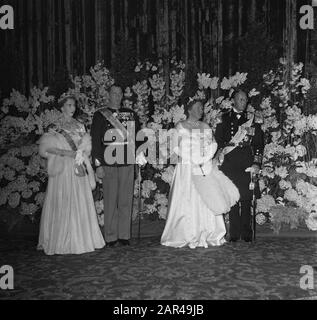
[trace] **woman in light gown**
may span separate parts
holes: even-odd
[[[105,243],[99,227],[92,194],[92,190],[95,186],[94,173],[88,157],[91,150],[91,140],[89,135],[85,131],[84,125],[74,119],[73,116],[76,109],[76,101],[74,97],[70,96],[62,96],[59,103],[63,116],[61,122],[55,126],[49,133],[44,134],[40,140],[39,154],[47,159],[47,168],[49,177],[45,200],[42,211],[38,248],[49,255],[58,254],[80,254],[93,251],[96,249],[104,247]],[[87,170],[79,170],[84,168],[84,164]]]
[[[212,130],[206,123],[199,121],[203,112],[203,104],[199,101],[192,101],[187,105],[188,119],[177,124],[173,140],[175,148],[174,151],[178,156],[180,161],[176,164],[169,199],[169,205],[166,224],[161,239],[161,244],[177,248],[187,246],[191,248],[201,247],[216,246],[224,244],[226,231],[223,214],[229,211],[231,207],[238,201],[240,196],[238,190],[231,180],[222,173],[212,159],[217,149],[217,144],[214,140]]]

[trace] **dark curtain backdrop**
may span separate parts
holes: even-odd
[[[0,60],[2,96],[7,95],[12,86],[26,93],[31,86],[43,86],[49,84],[58,68],[65,67],[72,74],[83,74],[99,60],[104,60],[106,65],[110,67],[115,60],[115,48],[119,39],[130,40],[134,47],[137,58],[160,57],[166,59],[175,55],[187,63],[191,61],[198,69],[209,72],[214,75],[222,76],[231,74],[239,69],[241,59],[248,59],[242,56],[237,43],[254,25],[259,18],[263,20],[267,36],[273,36],[282,49],[278,54],[287,56],[289,61],[301,61],[305,62],[309,61],[312,43],[317,42],[315,33],[299,30],[299,6],[312,1],[292,0],[8,0],[1,3],[12,5],[15,11],[15,30],[0,30],[1,55]]]

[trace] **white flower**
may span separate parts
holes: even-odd
[[[146,212],[151,213],[155,213],[157,210],[157,208],[155,204],[145,204],[144,208]]]
[[[231,87],[231,82],[225,77],[224,77],[221,83],[221,85],[220,85],[222,90],[229,90]]]
[[[104,225],[104,214],[97,214],[98,223],[102,228]]]
[[[307,118],[307,124],[308,130],[317,130],[317,115],[309,115]]]
[[[262,109],[269,109],[271,106],[271,98],[269,97],[265,97],[267,98],[263,98],[263,99],[260,106]]]
[[[254,87],[249,93],[248,95],[250,98],[254,96],[256,96],[260,94],[259,90],[258,92]]]
[[[149,180],[145,180],[144,182],[143,180],[142,187],[142,197],[145,198],[149,198],[150,194],[150,192],[158,188],[157,187],[157,186],[153,181]]]
[[[280,188],[284,190],[292,188],[292,184],[290,182],[283,179],[281,180],[280,180],[279,184]]]
[[[40,189],[40,183],[37,181],[31,181],[28,185],[28,187],[29,189],[35,191],[33,192],[38,192]]]
[[[26,215],[30,216],[34,215],[39,208],[36,204],[30,203],[30,204],[22,202],[21,207],[21,213],[22,215]]]
[[[233,101],[228,99],[224,99],[223,101],[222,99],[221,106],[219,106],[223,109],[231,109],[233,105]]]
[[[3,177],[7,180],[9,181],[13,181],[15,178],[16,171],[15,173],[15,171],[11,169],[6,167],[3,173]]]
[[[256,211],[259,212],[269,212],[271,207],[275,205],[276,205],[274,198],[270,195],[261,195],[263,196],[259,199],[257,201]]]
[[[140,72],[142,67],[142,64],[139,62],[137,66],[136,66],[134,71],[136,72]]]
[[[213,90],[217,89],[218,88],[218,84],[219,78],[217,77],[213,77],[210,82],[209,87]]]
[[[290,155],[293,160],[296,161],[298,157],[298,155],[296,151],[296,148],[294,146],[288,145],[285,148],[285,153]]]
[[[1,188],[0,191],[0,206],[5,205],[7,201],[8,197],[9,194],[7,189],[5,188]]]
[[[266,185],[263,179],[259,179],[259,188],[262,193],[263,189],[264,191],[266,187]]]
[[[297,135],[301,135],[305,133],[308,129],[307,123],[307,119],[306,117],[302,117],[298,119],[293,123],[293,126],[295,130],[295,134]]]
[[[284,196],[285,199],[289,201],[294,202],[296,203],[298,200],[299,195],[298,194],[296,191],[296,190],[289,188],[291,189],[286,190]]]
[[[281,137],[281,131],[275,131],[271,133],[272,141],[274,143],[278,142]]]
[[[221,104],[224,99],[224,96],[221,96],[216,99],[216,104]]]
[[[20,194],[17,192],[13,192],[15,193],[11,193],[8,198],[8,203],[11,208],[15,208],[19,205],[20,201]]]
[[[126,98],[130,98],[133,94],[131,88],[129,87],[128,86],[125,90],[124,95]]]
[[[316,231],[317,231],[317,214],[316,212],[312,212],[312,214],[311,212],[309,216],[305,221],[307,226],[309,230]]]
[[[27,199],[31,197],[33,193],[32,192],[30,189],[26,189],[28,190],[23,190],[22,193],[22,197],[25,199]]]
[[[257,224],[261,225],[265,224],[265,223],[267,219],[265,215],[261,213],[258,213],[256,216],[256,220]]]
[[[297,145],[296,148],[296,150],[298,157],[302,157],[306,155],[307,153],[306,147],[302,145]]]
[[[42,206],[45,200],[46,194],[44,192],[40,192],[36,194],[35,198],[36,204],[39,204],[37,205]]]
[[[166,168],[161,174],[161,179],[165,182],[171,185],[173,179],[174,171],[174,166],[170,166]]]
[[[104,201],[102,200],[98,201],[95,201],[95,205],[96,211],[98,215],[103,212],[104,208]]]
[[[165,220],[167,216],[167,212],[168,208],[169,207],[165,206],[160,205],[158,208],[158,214],[160,219],[164,219]]]
[[[202,73],[203,74],[198,73],[197,75],[198,79],[197,79],[199,87],[199,88],[203,88],[205,89],[209,87],[210,85],[211,80],[210,78],[210,74]]]
[[[317,176],[317,170],[316,166],[308,165],[307,169],[306,167],[306,172],[305,172],[308,177],[312,177],[316,178]]]
[[[301,86],[302,87],[301,90],[302,93],[305,94],[310,90],[311,86],[311,85],[308,79],[304,78],[301,78],[299,83],[296,85],[297,87]]]
[[[273,179],[275,175],[274,173],[274,169],[273,169],[269,167],[265,166],[262,170],[262,175],[265,177],[271,178]]]
[[[279,176],[283,179],[287,177],[288,176],[288,172],[286,167],[277,167],[279,168],[275,168],[275,174]]]
[[[285,65],[287,64],[287,59],[285,57],[281,57],[279,60],[280,64]]]
[[[229,82],[231,83],[231,87],[236,87],[242,84],[246,81],[247,77],[247,73],[243,73],[237,72],[235,75],[229,78]]]
[[[311,199],[317,199],[317,187],[312,184],[308,183],[309,182],[304,182],[306,186],[305,185],[303,194],[306,198]]]
[[[167,207],[168,203],[168,199],[166,195],[158,192],[155,195],[155,201],[157,205],[163,206]]]
[[[186,119],[186,116],[184,111],[184,107],[183,105],[181,106],[175,105],[177,106],[172,107],[170,111],[172,120],[173,123],[176,124],[182,120]]]

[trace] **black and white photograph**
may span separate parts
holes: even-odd
[[[208,303],[225,300],[317,300],[317,0],[0,0],[0,300],[103,300],[107,315],[115,319],[187,316],[207,319],[211,315]]]

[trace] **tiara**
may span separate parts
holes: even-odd
[[[68,98],[70,98],[75,99],[75,95],[70,93],[63,93],[58,100],[58,104],[59,103]]]

